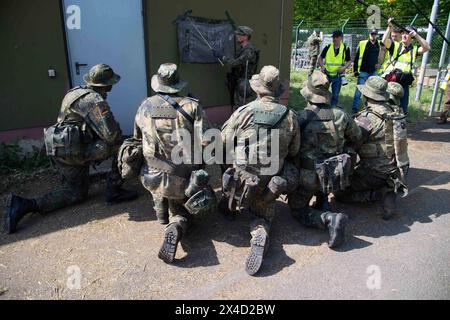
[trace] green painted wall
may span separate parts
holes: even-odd
[[[68,81],[66,59],[59,1],[53,0],[41,0],[37,1],[21,0],[0,0],[0,37],[1,41],[0,60],[0,131],[22,128],[28,128],[49,125],[55,121]],[[47,71],[50,66],[56,70],[57,78],[49,78]]]
[[[283,79],[289,80],[290,64],[290,50],[293,15],[293,0],[272,0],[268,1],[254,0],[230,0],[222,1],[200,0],[168,0],[162,1],[146,0],[147,12],[147,31],[150,55],[150,72],[155,73],[161,63],[170,62],[178,63],[178,53],[176,27],[171,23],[178,16],[191,9],[193,10],[192,15],[215,19],[226,19],[225,13],[227,9],[237,25],[248,25],[255,30],[251,41],[261,52],[260,68],[264,65],[271,64],[278,67],[280,51],[280,31],[282,15],[282,2],[284,2],[283,32],[281,70]],[[226,79],[226,69],[217,64],[180,64],[180,71],[181,77],[190,82],[187,90],[199,97],[205,106],[225,105],[229,104],[229,96],[224,83]]]

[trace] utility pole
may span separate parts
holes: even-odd
[[[419,73],[419,78],[416,90],[415,102],[420,100],[420,98],[423,85],[423,82],[426,70],[426,66],[428,62],[429,56],[429,51],[427,51],[424,55],[422,61],[421,67]],[[431,14],[430,21],[433,22],[429,24],[428,29],[426,40],[429,45],[431,46],[432,39],[433,35],[433,29],[434,29],[432,24],[435,24],[436,22],[438,8],[439,0],[434,0],[434,2]]]
[[[445,66],[447,55],[447,50],[448,46],[446,42],[444,40],[441,54],[438,72],[436,78],[435,85],[433,93],[432,100],[429,112],[429,116],[433,116],[434,111],[440,84],[439,82],[441,73],[446,66]],[[450,13],[449,13],[445,35],[446,39],[450,37]]]

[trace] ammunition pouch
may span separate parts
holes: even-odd
[[[125,140],[119,150],[118,157],[118,164],[119,172],[123,179],[130,179],[139,176],[143,162],[143,158],[142,141],[134,138],[130,138]]]
[[[48,156],[63,158],[78,157],[82,157],[85,150],[85,146],[83,142],[83,137],[81,129],[79,124],[67,123],[58,123],[44,130],[44,138],[46,150]]]
[[[318,176],[320,184],[321,191],[325,194],[341,191],[345,190],[350,184],[350,176],[352,169],[352,165],[351,156],[347,154],[343,154],[333,157],[320,161],[316,161],[315,166],[315,170]]]

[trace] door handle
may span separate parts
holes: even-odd
[[[77,62],[75,63],[76,71],[76,75],[80,75],[80,67],[84,67],[88,66],[88,64],[84,64]]]

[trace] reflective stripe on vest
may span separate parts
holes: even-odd
[[[369,40],[362,40],[364,41],[360,41],[359,46],[359,50],[358,67],[358,74],[360,71],[361,67],[365,50]],[[380,46],[381,42],[381,41],[377,40],[377,41]]]
[[[383,72],[386,71],[389,66],[389,65],[392,60],[392,56],[390,54],[389,50],[387,50],[384,61],[382,68]],[[394,44],[394,53],[397,52],[400,45],[400,43],[395,41],[391,42]]]
[[[397,52],[397,54],[391,59],[396,59],[398,56],[398,61],[395,61],[387,68],[386,73],[390,72],[394,69],[399,69],[406,73],[407,72],[412,72],[412,67],[415,63],[417,54],[417,46],[413,46],[411,50],[405,53],[402,53],[403,49],[404,49],[403,45],[399,45]],[[395,54],[395,49],[394,52]]]
[[[328,49],[325,59],[325,68],[328,74],[332,76],[338,75],[337,74],[337,70],[341,68],[341,67],[345,65],[344,61],[345,53],[344,55],[345,47],[344,43],[341,43],[338,54],[336,57],[335,54],[334,46],[332,43]]]

